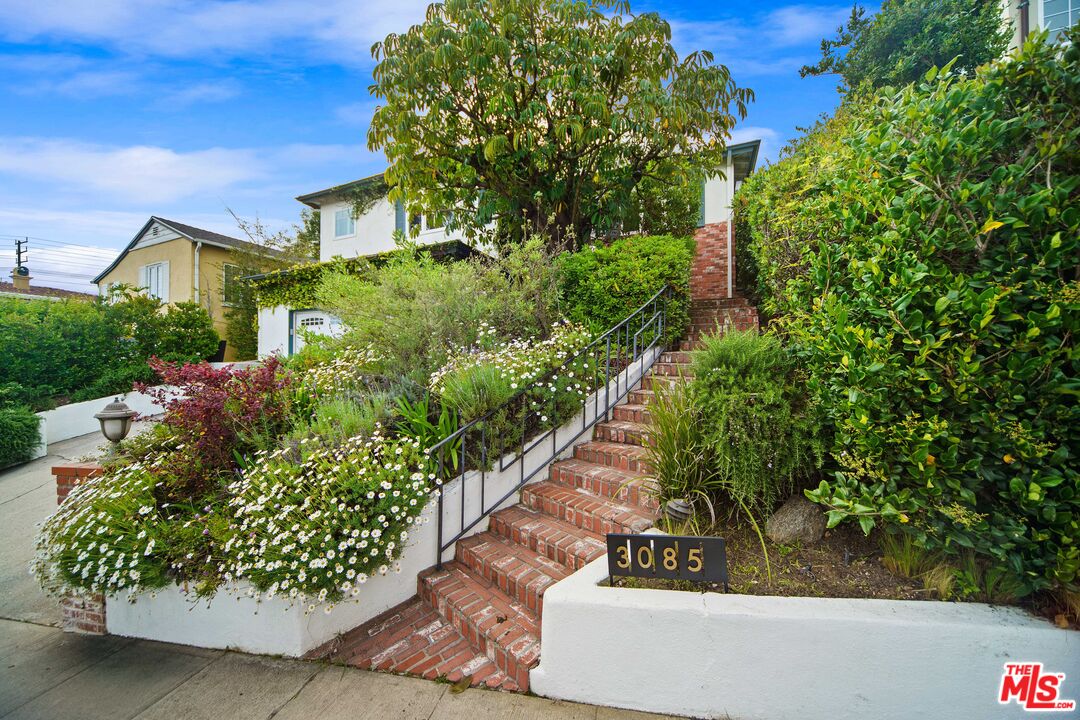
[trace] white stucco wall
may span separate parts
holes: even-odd
[[[394,236],[396,225],[394,204],[385,197],[374,203],[367,212],[355,220],[355,233],[339,238],[335,233],[335,216],[337,211],[350,208],[350,204],[344,201],[324,203],[320,210],[320,261],[327,261],[337,257],[348,258],[371,255],[394,250],[396,246]],[[434,230],[424,230],[412,239],[419,245],[433,244],[465,237],[459,232],[447,233],[442,227]]]
[[[715,176],[708,179],[705,184],[704,195],[704,224],[712,224],[731,220],[731,205],[734,192],[734,168],[729,159],[725,164],[724,169],[725,177]]]
[[[120,393],[92,400],[64,405],[51,410],[37,413],[42,420],[40,430],[45,442],[49,444],[100,431],[100,423],[94,416],[117,396],[131,408],[142,415],[155,415],[163,412],[163,408],[150,397],[142,393],[132,391],[128,393]]]
[[[107,599],[106,621],[108,633],[210,648],[230,648],[247,652],[299,656],[416,595],[416,575],[435,564],[438,541],[437,515],[438,501],[433,499],[422,513],[423,522],[414,526],[399,561],[402,571],[368,579],[357,602],[342,603],[327,615],[320,606],[310,615],[278,598],[258,604],[243,592],[220,592],[212,601],[195,603],[177,588],[169,588],[152,597],[148,594],[138,596],[134,605],[123,595]],[[443,488],[443,520],[445,539],[454,535],[461,526],[461,509],[464,502],[466,523],[479,515],[481,472],[473,471]],[[489,504],[511,490],[519,481],[523,462],[526,474],[545,463],[552,447],[546,443],[529,451],[520,462],[508,457],[494,467],[508,466],[506,470],[485,472],[485,500]],[[651,351],[598,393],[601,403],[609,393],[612,399],[634,386],[660,350]],[[562,455],[570,455],[573,442],[595,418],[596,394],[587,400],[584,418],[580,414],[557,431],[556,446],[569,445]],[[486,518],[468,532],[468,536],[487,530],[488,522]],[[516,492],[499,507],[511,506],[519,500]],[[453,559],[453,546],[443,553],[443,560]],[[546,480],[545,472],[538,472],[531,482]]]
[[[1020,707],[997,703],[1004,662],[1041,661],[1048,672],[1066,673],[1063,699],[1080,699],[1080,633],[1057,628],[1018,609],[966,603],[773,597],[606,587],[606,555],[545,590],[542,624],[543,648],[540,665],[530,673],[530,689],[539,695],[594,704],[697,717],[744,720],[910,720],[916,718],[964,720],[1023,717]]]
[[[279,354],[283,356],[288,355],[289,323],[289,308],[285,306],[273,306],[271,307],[260,307],[257,314],[258,331],[257,356],[261,359],[273,354]]]

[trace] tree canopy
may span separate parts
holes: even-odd
[[[632,15],[627,4],[618,0],[450,0],[429,6],[425,22],[375,44],[372,93],[380,99],[367,137],[370,149],[386,151],[391,198],[405,201],[412,212],[449,212],[452,224],[474,235],[493,220],[502,241],[531,232],[545,233],[553,246],[574,246],[588,240],[592,233],[618,227],[634,188],[646,178],[669,184],[721,168],[725,143],[738,116],[744,117],[752,92],[735,84],[728,69],[703,50],[680,58],[671,44],[671,27],[655,13]]]
[[[867,85],[874,87],[905,85],[919,80],[932,67],[941,67],[958,57],[953,69],[968,71],[1001,56],[1008,44],[1008,34],[1002,20],[1000,4],[994,0],[884,0],[878,13],[868,17],[863,6],[855,5],[846,24],[838,28],[835,39],[823,39],[821,45],[822,58],[816,65],[802,67],[801,77],[838,73],[842,79],[842,89],[851,90]]]

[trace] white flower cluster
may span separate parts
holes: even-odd
[[[124,589],[136,590],[166,585],[166,562],[159,555],[160,532],[168,521],[157,508],[154,496],[155,478],[142,463],[133,463],[76,486],[55,514],[45,521],[37,536],[35,557],[31,563],[31,571],[47,591],[58,595],[75,586],[92,593],[111,594]]]
[[[539,378],[578,353],[590,343],[590,335],[583,326],[567,322],[560,322],[553,327],[549,337],[541,342],[531,338],[509,340],[489,350],[477,347],[460,351],[450,358],[446,364],[432,375],[429,381],[429,389],[441,396],[445,388],[445,380],[450,375],[482,365],[497,368],[502,378],[508,380],[512,389],[517,390],[527,388]],[[485,336],[486,326],[480,328],[481,337]],[[583,369],[588,370],[587,360]]]
[[[332,358],[309,369],[305,375],[305,381],[319,396],[362,388],[363,378],[370,373],[370,367],[382,359],[379,353],[369,346],[363,347],[348,345],[334,353]]]
[[[253,587],[252,594],[267,598],[280,597],[306,604],[310,612],[320,602],[329,613],[335,601],[359,595],[359,589],[371,575],[397,569],[395,562],[438,480],[426,471],[427,463],[418,442],[411,440],[392,441],[377,431],[371,438],[358,437],[332,448],[319,447],[306,453],[302,461],[296,462],[289,448],[259,454],[240,480],[229,486],[235,529],[224,549],[227,559],[219,569],[227,582],[248,581]]]

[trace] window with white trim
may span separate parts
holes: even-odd
[[[164,303],[169,303],[169,262],[160,262],[140,267],[140,285],[149,297],[155,298]]]
[[[354,235],[355,233],[355,219],[351,208],[341,209],[336,211],[334,216],[335,228],[335,237],[339,238]]]
[[[241,267],[235,264],[224,263],[223,266],[223,278],[222,291],[224,304],[232,306],[240,304],[243,298],[242,293],[243,288],[241,278],[242,274]]]
[[[1080,0],[1043,0],[1042,7],[1042,27],[1049,31],[1051,41],[1061,39],[1063,31],[1080,21]]]

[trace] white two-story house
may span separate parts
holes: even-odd
[[[361,214],[355,215],[355,199],[360,195],[370,196],[385,191],[384,177],[380,174],[297,197],[297,200],[320,212],[320,262],[328,262],[337,258],[369,257],[396,250],[395,233],[400,230],[418,245],[431,247],[434,254],[450,258],[464,258],[473,252],[460,232],[447,230],[439,216],[408,216],[402,204],[393,202],[384,194],[363,204],[365,208]],[[309,333],[337,335],[343,330],[339,321],[330,314],[314,307],[288,307],[280,306],[260,306],[258,316],[258,345],[260,358],[273,354],[291,355],[303,347],[305,335]],[[723,176],[713,177],[703,184],[699,225],[730,224],[732,198],[737,187],[755,168],[761,141],[756,140],[731,146],[728,150]]]

